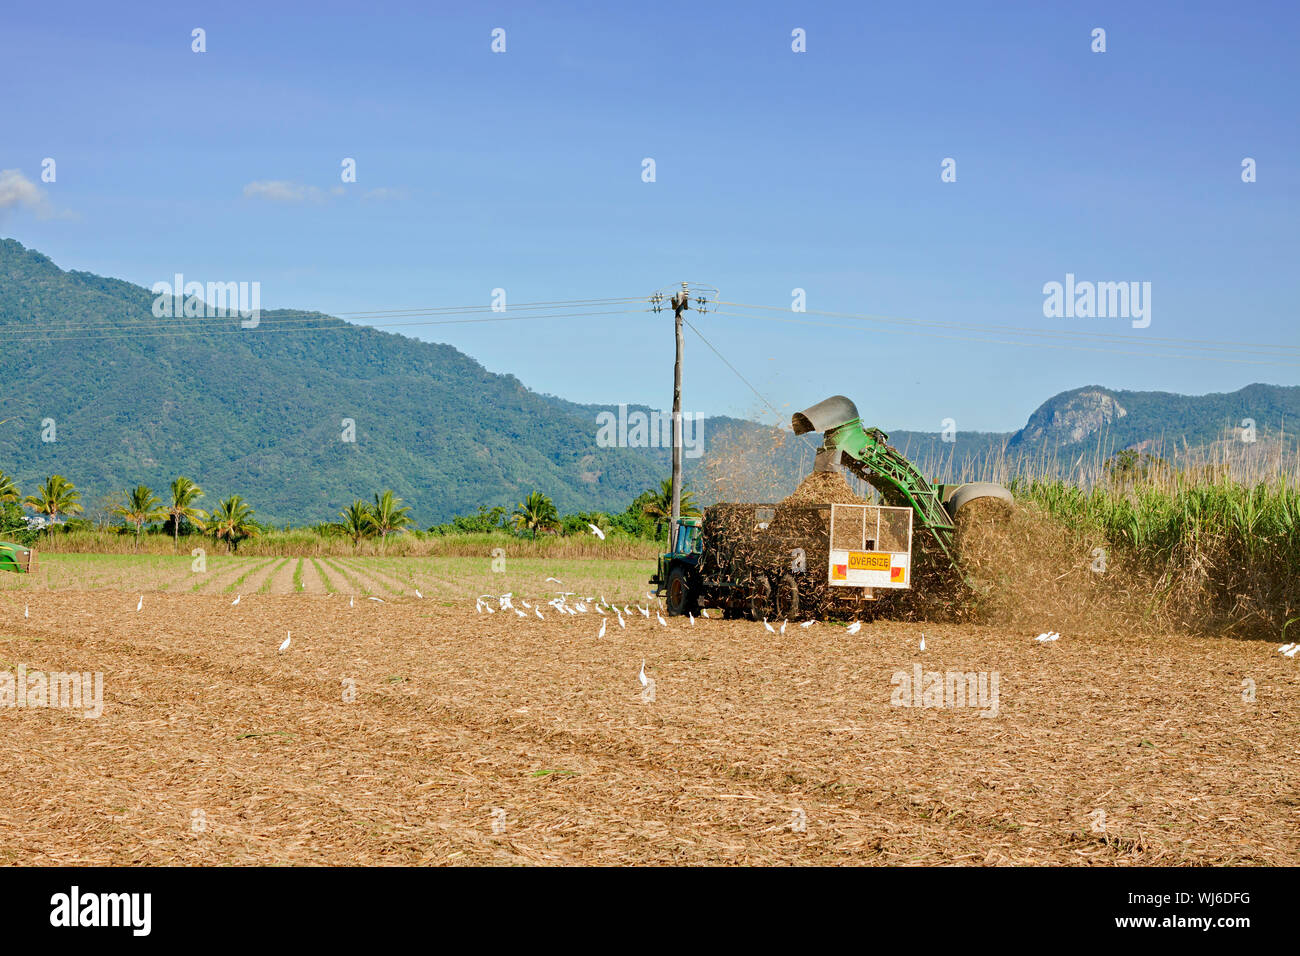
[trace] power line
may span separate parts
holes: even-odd
[[[432,307],[421,309],[384,310],[331,314],[314,311],[273,311],[260,314],[260,320],[270,324],[302,323],[328,321],[347,321],[336,316],[349,316],[355,318],[410,318],[416,316],[484,315],[490,318],[498,318],[508,312],[552,312],[556,309],[586,309],[601,306],[644,301],[642,297],[578,300],[559,300],[552,302],[518,303],[502,310],[486,305],[459,307]],[[217,318],[193,316],[159,317],[151,314],[147,317],[80,325],[0,328],[0,337],[19,337],[46,332],[62,333],[73,332],[130,332],[203,330],[205,326],[224,324],[243,317],[236,311]],[[432,321],[427,323],[416,322],[398,323],[351,322],[355,326],[383,327],[390,325],[446,324]]]
[[[1126,345],[1132,339],[1112,332],[1084,332],[1074,329],[1037,329],[1022,325],[981,325],[917,319],[868,313],[807,310],[810,315],[821,315],[839,319],[851,319],[901,325],[931,326],[937,328],[970,330],[970,332],[1006,332],[1028,336],[1106,339]],[[1170,336],[1150,336],[1143,334],[1144,341],[1163,347],[1160,343],[1169,342],[1171,347],[1191,347],[1197,345],[1226,346],[1229,351],[1265,350],[1254,354],[1267,354],[1274,351],[1300,351],[1300,345],[1273,345],[1263,342],[1244,342],[1212,338],[1181,338]],[[772,312],[789,312],[789,306],[758,306],[754,304],[738,302],[719,302],[723,305]]]
[[[14,331],[10,338],[0,338],[0,345],[29,345],[89,339],[116,340],[143,337],[171,337],[248,335],[283,332],[309,332],[313,331],[348,332],[365,329],[378,330],[401,327],[524,321],[547,319],[567,319],[634,314],[639,314],[640,310],[622,309],[573,312],[545,312],[534,314],[512,314],[516,309],[504,313],[479,317],[358,324],[323,316],[330,323],[323,325],[288,324],[280,326],[277,319],[264,317],[255,328],[245,329],[226,325],[218,328],[182,321],[178,324],[96,328],[88,331],[52,328],[45,332],[35,333],[28,329]],[[223,321],[228,322],[237,317],[232,316]],[[74,334],[56,334],[70,331]]]
[[[691,322],[683,317],[683,321],[694,333],[723,363],[738,378],[776,415],[778,422],[782,420],[784,414],[753,386],[745,376],[738,371],[735,367]],[[812,447],[808,434],[799,436],[810,448]]]
[[[753,394],[778,416],[783,413],[753,386],[745,376],[738,371],[735,367],[691,322],[683,317],[683,321],[718,358],[730,370],[747,386]]]
[[[882,328],[874,331],[895,334],[914,335],[959,341],[1123,355],[1152,358],[1214,361],[1236,364],[1290,367],[1300,365],[1300,362],[1272,361],[1257,361],[1229,358],[1219,354],[1201,355],[1160,352],[1160,348],[1198,348],[1192,345],[1165,345],[1155,342],[1138,350],[1088,346],[1080,344],[990,338],[983,335],[968,336],[944,334],[923,328],[906,328],[898,329]],[[755,315],[715,308],[712,314],[823,327],[862,330],[863,326],[788,317]],[[928,323],[915,320],[879,318],[848,314],[848,318],[887,323],[956,329],[999,334],[996,328],[945,323]],[[1211,353],[1240,354],[1270,354],[1266,352],[1220,348],[1206,348]],[[1026,330],[1021,335],[1044,336],[1055,334],[1066,335],[1086,335],[1090,333],[1055,333]],[[786,312],[787,308],[756,306],[741,307]],[[1289,346],[1264,346],[1268,348],[1283,351],[1294,348]],[[812,314],[834,316],[839,314],[813,311]]]

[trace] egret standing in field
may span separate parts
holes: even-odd
[[[278,652],[282,653],[289,648],[291,641],[291,631],[289,631],[284,642],[279,647]]]

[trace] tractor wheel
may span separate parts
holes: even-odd
[[[798,585],[797,581],[793,574],[786,573],[779,581],[776,592],[775,612],[774,616],[785,618],[794,618],[798,616],[800,608]]]
[[[955,520],[959,511],[969,504],[982,499],[994,514],[1009,515],[1014,504],[1013,496],[1004,486],[991,482],[970,482],[956,488],[945,503],[946,509],[951,517]]]
[[[770,612],[772,593],[771,581],[765,576],[756,576],[751,583],[749,606],[749,612],[751,619],[758,621],[770,616]]]
[[[669,616],[680,616],[696,611],[697,596],[692,592],[686,569],[678,563],[669,573],[667,585],[667,598],[666,603]]]

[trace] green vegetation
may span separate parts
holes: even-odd
[[[402,530],[413,522],[409,516],[410,508],[401,505],[401,498],[395,498],[392,490],[387,490],[382,495],[376,494],[370,510],[371,525],[381,538],[381,548],[386,544],[388,535]]]
[[[671,518],[672,488],[671,479],[665,479],[657,490],[646,493],[649,497],[643,497],[642,510],[644,514],[655,522],[656,534],[664,527]],[[679,502],[680,515],[688,517],[700,515],[700,510],[695,504],[693,494],[684,481]]]
[[[127,493],[125,502],[114,507],[112,512],[125,520],[127,524],[134,526],[138,544],[144,525],[161,517],[161,502],[147,486],[141,484]]]
[[[559,527],[559,516],[554,504],[546,495],[534,491],[520,504],[512,515],[512,523],[515,528],[528,532],[535,541],[538,530],[553,530]]]
[[[35,543],[39,536],[39,532],[32,528],[28,527],[21,508],[11,500],[0,503],[0,540],[5,540],[29,546]]]
[[[206,528],[216,541],[224,540],[231,552],[236,551],[241,541],[260,534],[260,529],[252,520],[254,510],[238,495],[233,495],[219,503],[218,507],[212,512]]]
[[[355,547],[362,539],[370,536],[373,532],[372,516],[368,507],[364,501],[356,499],[349,507],[339,513],[341,521],[331,527],[335,532],[351,539]]]
[[[1152,600],[1184,614],[1217,618],[1213,623],[1241,633],[1281,634],[1300,608],[1300,485],[1285,475],[1249,486],[1206,471],[1175,471],[1159,462],[1126,458],[1108,461],[1109,479],[1087,488],[1052,479],[1025,480],[1011,483],[1016,498],[1034,502],[1074,532],[1124,560],[1154,583]]]
[[[164,505],[147,485],[137,486],[109,505],[95,521],[73,518],[47,529],[43,550],[110,553],[124,551],[122,537],[130,535],[133,550],[181,552],[195,533],[205,533],[215,543],[225,543],[227,551],[259,556],[343,555],[392,552],[400,556],[439,554],[481,554],[507,545],[513,554],[627,557],[653,556],[662,544],[663,518],[669,507],[669,482],[641,492],[623,512],[582,511],[561,517],[550,496],[535,490],[511,513],[503,506],[481,506],[473,513],[421,532],[413,527],[410,510],[391,489],[375,493],[370,504],[358,498],[339,513],[339,521],[303,528],[274,529],[256,521],[254,507],[237,493],[219,502],[210,514],[195,506],[204,491],[190,478],[178,477],[170,482],[170,504]],[[80,510],[75,487],[57,474],[48,480],[39,496],[29,496],[25,506],[58,517]],[[10,539],[30,544],[39,533],[28,528],[16,503],[0,502],[0,530]],[[683,489],[683,514],[698,514],[689,485]],[[592,536],[591,525],[601,530],[607,539]],[[159,539],[171,538],[164,547]]]
[[[654,554],[623,558],[594,553],[572,557],[552,553],[542,557],[510,557],[503,571],[498,572],[486,551],[471,555],[395,556],[391,554],[343,558],[343,563],[350,576],[330,565],[325,591],[336,593],[349,581],[359,591],[362,574],[375,580],[369,591],[386,599],[400,592],[412,598],[417,587],[430,607],[440,602],[463,606],[485,592],[527,595],[529,600],[544,599],[562,589],[605,598],[620,605],[643,599],[654,564]],[[260,556],[211,554],[207,574],[192,574],[189,555],[177,555],[168,550],[156,554],[129,552],[117,554],[45,554],[35,575],[0,575],[0,594],[24,590],[72,591],[100,589],[125,591],[124,606],[135,607],[136,591],[153,587],[173,593],[227,594],[244,593],[244,601],[249,600],[250,582],[281,562]],[[283,579],[268,586],[263,581],[257,593],[281,594],[291,589],[288,581]],[[561,579],[562,586],[546,581],[547,576]],[[295,580],[292,593],[302,593]],[[529,546],[528,539],[519,539],[520,546]],[[275,581],[275,569],[265,579]],[[553,548],[562,538],[548,542]],[[170,543],[159,535],[159,544]]]
[[[83,512],[83,506],[79,503],[80,495],[72,483],[61,475],[56,474],[49,477],[38,494],[26,496],[24,504],[54,523],[60,515],[68,515]],[[48,531],[52,534],[54,529],[51,525]]]
[[[10,239],[0,239],[0,330],[21,331],[24,346],[0,350],[0,374],[23,387],[9,398],[0,420],[14,414],[25,426],[0,428],[0,459],[21,484],[51,472],[74,475],[88,505],[115,490],[141,483],[160,490],[178,473],[194,475],[207,489],[238,489],[258,506],[258,515],[277,524],[326,522],[361,488],[387,488],[417,507],[413,515],[420,527],[471,511],[482,501],[516,501],[531,488],[544,488],[562,511],[610,508],[625,502],[662,472],[663,449],[603,448],[597,442],[596,410],[530,391],[514,376],[492,373],[457,349],[316,314],[304,323],[304,312],[263,310],[258,329],[240,330],[236,321],[211,323],[237,335],[160,334],[149,289],[111,278],[62,270],[49,258]],[[84,327],[88,315],[106,331],[68,346],[66,328]],[[42,443],[29,426],[49,416],[57,421],[58,441]],[[344,438],[344,417],[355,420],[355,441]],[[152,334],[131,334],[143,326]]]
[[[164,510],[172,530],[174,547],[179,545],[180,527],[185,524],[199,529],[203,529],[203,521],[207,516],[205,512],[193,505],[203,494],[202,489],[189,478],[177,477],[171,482],[172,503]]]
[[[413,505],[417,525],[453,523],[485,503],[512,507],[532,489],[543,489],[561,514],[615,512],[667,472],[668,448],[603,448],[596,444],[596,416],[608,407],[573,403],[530,391],[513,376],[493,374],[451,346],[422,341],[322,316],[266,310],[257,329],[234,335],[159,334],[150,290],[119,280],[61,269],[49,258],[10,239],[0,239],[0,330],[21,331],[25,347],[0,350],[0,374],[24,386],[8,399],[4,415],[22,422],[0,429],[0,461],[20,485],[52,472],[75,476],[93,523],[100,518],[100,503],[112,490],[142,484],[161,489],[178,473],[201,475],[206,487],[241,490],[265,522],[309,524],[327,521],[361,489],[388,487]],[[1096,441],[1109,452],[1161,439],[1195,448],[1234,439],[1244,419],[1258,423],[1257,448],[1279,447],[1283,457],[1295,457],[1296,437],[1281,426],[1300,417],[1300,388],[1252,384],[1236,392],[1195,397],[1086,387],[1048,398],[1018,433],[958,432],[954,442],[932,433],[893,430],[890,411],[873,412],[868,423],[886,428],[895,447],[941,481],[978,477],[1001,455],[1020,463],[1059,453],[1059,478]],[[705,423],[705,456],[684,463],[705,504],[715,493],[729,500],[767,500],[787,494],[808,471],[815,443],[808,437],[774,443],[775,429],[739,419],[709,418]],[[746,473],[762,484],[751,494],[703,483],[704,476]],[[68,349],[64,330],[83,326],[89,314],[106,330]],[[59,441],[39,442],[28,428],[48,416],[57,420]],[[170,527],[176,545],[196,519],[197,514]],[[345,440],[340,419],[354,418],[355,441]],[[756,462],[751,452],[760,446],[772,452]],[[311,334],[288,332],[307,323]]]

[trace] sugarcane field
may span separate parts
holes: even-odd
[[[511,943],[570,930],[646,948],[687,921],[706,942],[807,943],[810,920],[889,948],[970,939],[1249,943],[1289,929],[1289,875],[1300,867],[1300,352],[1294,287],[1300,232],[1295,112],[1300,10],[1283,3],[870,4],[831,0],[629,4],[251,3],[70,3],[14,8],[0,34],[9,95],[0,158],[0,621],[0,906],[11,944],[349,947],[489,926]],[[773,906],[732,908],[745,880]]]

